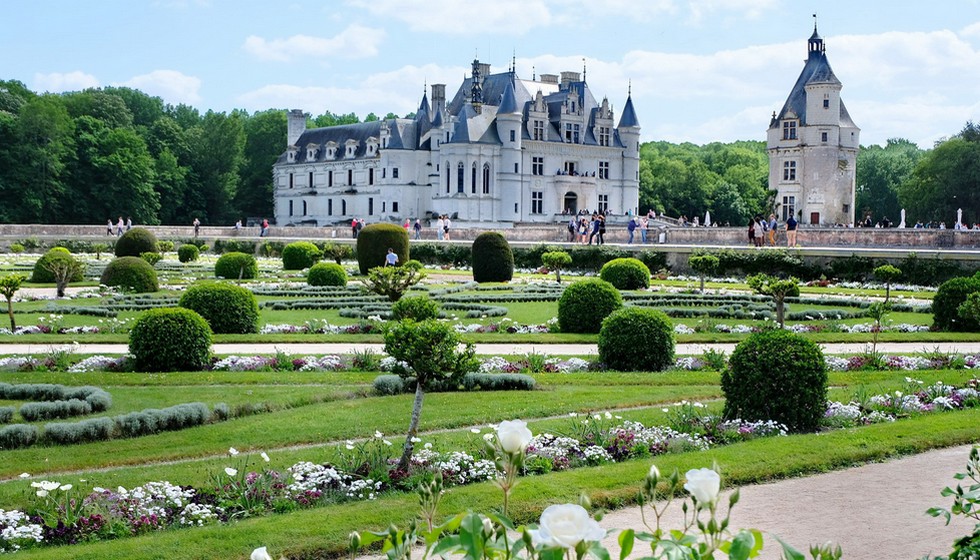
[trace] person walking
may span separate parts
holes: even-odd
[[[627,244],[632,245],[633,243],[635,232],[637,226],[636,222],[634,218],[630,218],[630,219],[627,225],[628,237]]]
[[[788,247],[797,247],[797,235],[798,223],[793,215],[789,215],[789,216],[786,222],[787,244]]]
[[[397,265],[399,259],[397,254],[394,252],[393,248],[389,248],[385,257],[385,261],[384,265],[385,267],[392,266],[392,267]]]
[[[598,220],[599,220],[598,240],[598,244],[600,245],[604,244],[604,236],[606,232],[605,219],[604,214],[599,214]]]
[[[579,243],[583,245],[587,243],[587,240],[589,236],[589,224],[585,217],[581,217],[578,222],[578,227]]]
[[[645,216],[640,219],[640,223],[639,227],[641,238],[641,244],[647,244],[647,239],[649,223],[649,219]]]
[[[769,230],[768,228],[769,235],[768,240],[770,246],[776,246],[775,238],[778,227],[778,223],[774,214],[770,214],[769,219]]]
[[[416,240],[421,240],[422,238],[421,234],[422,228],[420,220],[417,218],[414,223],[414,236]]]
[[[267,218],[264,218],[261,223],[260,228],[260,237],[266,237],[268,234],[269,226],[269,222]]]
[[[577,227],[577,222],[576,218],[573,214],[568,222],[567,226],[568,234],[568,241],[574,243],[576,239]]]
[[[120,237],[123,233],[125,225],[124,222],[123,217],[119,216],[116,227],[116,235]]]
[[[755,227],[756,223],[754,218],[750,218],[748,225],[748,240],[750,245],[754,246],[755,244],[756,231]]]
[[[444,232],[444,239],[449,242],[450,239],[450,235],[451,221],[448,215],[445,217],[443,230]]]
[[[129,231],[132,227],[132,221],[131,217],[127,217],[125,227],[125,231]]]
[[[359,227],[359,223],[356,217],[354,217],[351,224],[352,230],[352,238],[355,239],[357,238],[358,234]]]
[[[199,219],[195,217],[192,223],[194,230],[194,237],[197,238],[199,234],[200,224],[201,223]]]
[[[113,224],[111,218],[107,220],[107,231],[106,235],[110,237],[113,233]]]
[[[406,218],[404,222],[403,226],[406,232],[408,232],[411,226],[411,223],[409,218]]]

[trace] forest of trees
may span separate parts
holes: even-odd
[[[35,94],[19,81],[0,81],[0,223],[67,223],[100,224],[123,215],[143,224],[187,224],[198,218],[205,224],[230,224],[243,217],[272,217],[272,165],[285,148],[286,117],[283,109],[201,113],[191,106],[166,104],[160,99],[131,88],[111,87],[59,94]],[[980,127],[968,122],[963,130],[927,151],[904,139],[894,139],[882,146],[862,147],[857,164],[857,215],[896,220],[902,207],[909,209],[908,221],[951,221],[958,207],[963,209],[965,222],[980,221]],[[703,144],[652,142],[641,145],[640,180],[640,207],[673,216],[702,216],[709,209],[715,222],[744,224],[752,214],[770,212],[773,196],[767,187],[768,163],[764,141]],[[327,113],[310,118],[309,127],[359,122],[357,115]],[[364,117],[367,122],[380,118],[372,113]]]

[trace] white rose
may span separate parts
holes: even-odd
[[[648,474],[648,478],[652,478],[659,479],[661,475],[661,474],[658,468],[657,468],[655,464],[650,467]]]
[[[260,455],[265,462],[270,462],[271,460],[267,453],[266,452],[262,452]]]
[[[271,556],[267,553],[267,547],[261,547],[254,549],[250,556],[250,560],[272,560]]]
[[[535,546],[542,545],[546,547],[560,547],[566,549],[573,548],[582,541],[591,542],[599,541],[605,537],[606,532],[588,513],[582,506],[575,504],[551,505],[542,512],[538,530],[531,530],[532,541]]]
[[[228,476],[233,477],[237,475],[238,471],[235,469],[230,467],[226,467],[224,470]]]
[[[519,453],[524,451],[533,438],[531,431],[527,427],[526,421],[518,420],[504,421],[499,424],[496,429],[497,436],[501,449],[508,453]]]
[[[717,500],[720,489],[720,475],[713,470],[706,468],[688,470],[685,476],[687,481],[683,487],[702,505],[712,504]]]

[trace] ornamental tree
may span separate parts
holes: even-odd
[[[799,280],[794,277],[787,279],[780,279],[764,274],[753,275],[745,279],[750,288],[761,294],[770,295],[773,299],[776,307],[777,321],[781,329],[784,327],[784,320],[785,298],[799,296],[800,292],[799,287]]]
[[[572,258],[567,252],[561,251],[553,251],[549,252],[546,252],[541,255],[543,265],[549,269],[554,271],[556,275],[556,280],[560,285],[561,281],[561,277],[560,273],[562,269],[568,267],[572,262]]]
[[[689,258],[688,263],[692,270],[698,273],[700,281],[700,291],[703,295],[704,291],[705,277],[716,272],[720,263],[720,259],[713,255],[693,255]]]
[[[409,320],[390,322],[384,327],[385,352],[394,359],[406,362],[411,370],[400,368],[399,375],[405,378],[415,377],[415,396],[410,423],[398,468],[407,472],[422,411],[424,391],[436,381],[442,382],[462,379],[465,374],[474,371],[478,368],[472,344],[467,344],[460,350],[461,338],[449,325],[433,319],[419,321]]]
[[[407,290],[427,276],[420,261],[410,260],[403,266],[391,266],[371,268],[368,272],[368,277],[362,281],[367,290],[380,295],[386,296],[392,302],[398,301]]]
[[[886,264],[875,268],[873,272],[875,278],[885,283],[886,291],[886,297],[884,303],[887,304],[890,296],[890,284],[902,276],[902,271],[898,268],[894,266]]]
[[[73,277],[79,276],[83,270],[82,264],[69,254],[55,253],[44,264],[44,268],[52,274],[56,287],[56,294],[58,298],[64,297],[66,288]]]
[[[21,285],[26,279],[25,275],[13,274],[0,277],[0,292],[5,298],[7,302],[8,313],[10,321],[10,328],[12,332],[16,330],[16,326],[15,321],[12,304],[12,299],[14,295],[19,289]]]

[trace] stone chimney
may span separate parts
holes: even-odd
[[[568,88],[569,84],[572,82],[576,82],[580,81],[580,73],[570,71],[566,71],[561,73],[561,83],[560,88],[564,90]]]
[[[558,75],[554,74],[540,74],[540,82],[547,84],[558,84]]]
[[[444,112],[446,105],[446,94],[445,92],[446,84],[432,84],[431,87],[432,109],[433,114],[435,114],[437,108],[441,108]]]
[[[287,146],[294,146],[306,129],[306,119],[307,115],[300,109],[295,109],[288,112],[287,117]]]

